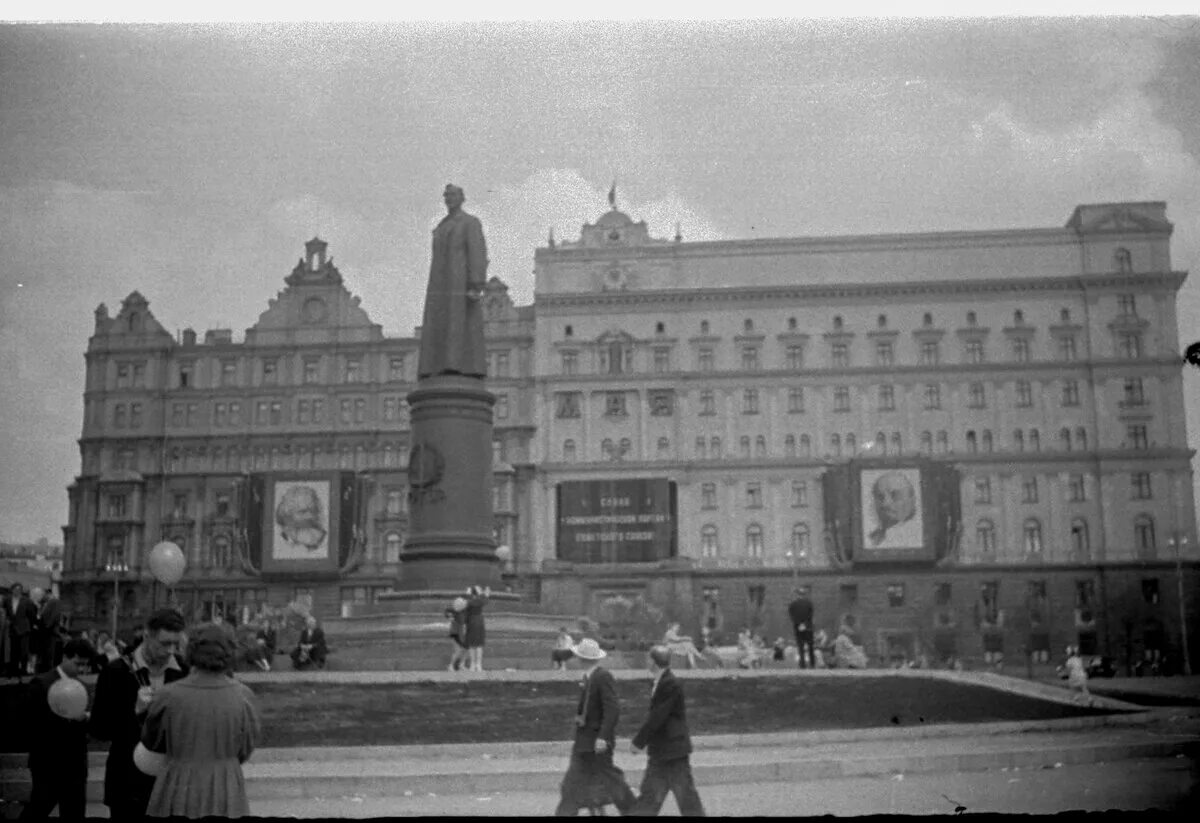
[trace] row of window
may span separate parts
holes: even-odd
[[[583,393],[579,391],[563,391],[554,394],[555,416],[560,419],[573,419],[582,417]],[[673,416],[675,408],[675,391],[670,389],[651,389],[646,394],[649,411],[652,416]],[[1142,378],[1133,377],[1124,379],[1122,407],[1145,406],[1145,393]],[[629,391],[605,391],[604,416],[627,416]],[[1013,408],[1032,408],[1035,402],[1032,381],[1022,379],[1013,382]],[[987,389],[985,382],[975,381],[967,384],[966,407],[970,409],[988,409]],[[921,395],[924,410],[942,410],[942,383],[924,384]],[[718,414],[717,394],[713,389],[701,389],[698,393],[698,416],[714,416]],[[760,388],[746,388],[742,391],[741,414],[760,414],[762,409]],[[896,385],[883,384],[876,387],[878,411],[896,411]],[[1061,406],[1076,407],[1081,405],[1079,380],[1062,380]],[[833,411],[843,413],[852,412],[851,386],[833,386]],[[804,413],[806,409],[804,387],[787,387],[787,413]]]

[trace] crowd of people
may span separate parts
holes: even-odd
[[[67,634],[64,625],[65,616],[60,602],[51,589],[34,588],[27,594],[21,584],[15,582],[7,595],[0,599],[0,672],[6,676],[22,679],[31,675],[48,672],[60,663]]]

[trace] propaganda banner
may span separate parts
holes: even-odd
[[[557,556],[559,560],[576,563],[628,563],[651,562],[672,557],[676,554],[676,505],[675,484],[665,478],[630,479],[562,482],[557,487]]]

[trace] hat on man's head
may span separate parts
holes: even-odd
[[[591,638],[585,638],[577,644],[573,646],[573,651],[576,657],[585,660],[600,660],[607,656],[605,651],[601,649],[597,641]]]

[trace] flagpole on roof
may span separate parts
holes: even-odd
[[[616,208],[616,185],[615,178],[608,194],[608,200],[613,210],[617,209]]]

